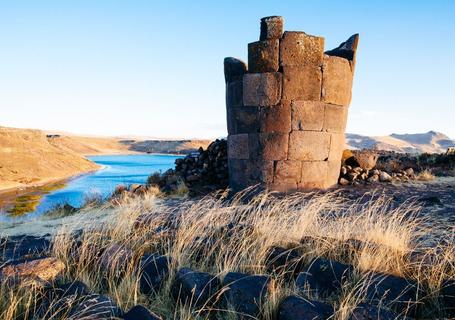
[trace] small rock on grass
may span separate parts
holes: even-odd
[[[141,258],[140,267],[140,284],[141,292],[146,294],[150,294],[154,293],[159,289],[162,284],[164,280],[168,275],[171,262],[171,257],[162,256],[155,254],[146,254]]]
[[[108,297],[103,295],[94,294],[89,296],[85,297],[82,302],[76,305],[73,309],[68,319],[75,320],[83,319],[86,320],[100,320],[111,319],[117,317],[121,317],[123,314],[122,310],[118,308],[116,304]]]
[[[251,275],[234,272],[229,272],[224,278],[222,283],[224,292],[223,293],[223,300],[226,306],[232,308],[236,313],[237,319],[250,319],[258,316],[260,311],[261,304],[267,294],[270,277],[263,275]]]
[[[126,320],[161,320],[162,318],[157,315],[149,310],[149,309],[141,305],[137,305],[133,307],[124,315],[123,319]]]
[[[278,320],[322,320],[329,319],[333,314],[333,309],[330,305],[323,303],[306,299],[296,296],[289,296],[283,300],[280,304],[278,308]]]
[[[361,303],[355,307],[348,319],[349,320],[393,320],[399,319],[398,315],[394,312],[386,309],[382,307],[369,304]]]
[[[175,300],[185,305],[195,308],[201,308],[214,301],[215,294],[220,284],[218,278],[207,273],[194,271],[188,268],[181,268],[176,275],[172,287],[172,294]]]
[[[344,264],[334,261],[321,258],[316,258],[298,276],[296,280],[296,285],[300,290],[305,291],[307,288],[318,295],[328,296],[340,290],[343,282],[352,275],[353,266]]]

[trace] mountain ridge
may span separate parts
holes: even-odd
[[[442,133],[432,130],[425,133],[403,134],[392,133],[392,134],[385,136],[368,136],[350,133],[346,133],[346,149],[374,149],[388,151],[393,151],[403,153],[443,153],[450,147],[455,147],[455,140]]]

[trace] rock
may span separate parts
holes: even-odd
[[[353,155],[349,158],[345,160],[345,164],[355,167],[361,167],[362,169],[366,169],[370,170],[374,168],[376,165],[378,158],[378,154],[375,152],[371,150],[363,149],[365,150],[356,150],[352,151]]]
[[[75,282],[66,283],[58,286],[54,288],[54,292],[59,298],[70,296],[82,296],[89,295],[90,291],[86,284],[80,281],[73,281]]]
[[[155,255],[157,254],[151,254],[149,255],[145,255],[141,258],[140,267],[140,284],[141,292],[147,294],[151,294],[157,291],[160,287],[163,281],[168,275],[171,262],[171,258],[170,257]]]
[[[339,179],[339,184],[343,186],[349,185],[350,183],[350,181],[342,177],[342,178]]]
[[[382,182],[390,182],[392,181],[392,177],[386,172],[385,171],[381,171],[380,175],[379,176],[379,180]]]
[[[336,56],[344,58],[349,60],[355,62],[355,57],[358,44],[359,40],[359,34],[354,34],[346,41],[340,44],[337,48],[327,51],[326,52],[327,55]]]
[[[283,300],[280,304],[278,308],[278,320],[322,320],[329,319],[333,314],[333,309],[330,305],[306,299],[296,296],[289,296]]]
[[[123,320],[161,320],[162,318],[152,312],[147,308],[141,305],[137,305],[133,307],[123,316]]]
[[[342,166],[340,170],[340,175],[343,176],[347,174],[348,170],[346,166]]]
[[[237,319],[249,319],[252,317],[257,317],[259,314],[262,301],[267,294],[270,279],[268,276],[260,275],[251,275],[234,272],[229,272],[224,278],[222,284],[226,291],[223,292],[223,297],[224,303],[232,308],[237,314]]]
[[[358,175],[358,173],[353,171],[350,172],[346,175],[348,180],[352,182],[353,181],[357,179]]]
[[[283,17],[279,16],[268,16],[270,17],[265,17],[261,19],[260,32],[260,40],[277,39],[281,38],[281,37],[283,33],[284,25],[284,21]]]
[[[292,277],[300,271],[303,265],[302,261],[301,256],[296,249],[287,249],[280,247],[274,247],[270,248],[266,258],[267,271],[278,274],[284,274],[288,276]]]
[[[392,307],[395,310],[401,314],[399,315],[413,316],[415,315],[418,298],[418,293],[417,291],[418,285],[413,281],[387,274],[375,272],[371,274],[368,280],[368,287],[366,290],[366,302],[374,304],[379,304]]]
[[[448,280],[443,283],[441,290],[441,296],[443,304],[443,309],[446,315],[450,318],[455,318],[455,280],[451,279],[453,280]]]
[[[368,182],[373,183],[378,182],[379,180],[379,175],[374,175],[370,176],[367,180]]]
[[[394,320],[399,318],[397,314],[393,312],[382,307],[369,304],[361,303],[355,307],[348,319],[349,320]]]
[[[254,42],[248,44],[248,65],[250,73],[275,72],[279,70],[279,40],[277,39],[275,40],[267,40]]]
[[[245,63],[239,59],[238,59],[231,57],[226,57],[224,60],[224,69],[225,79],[226,83],[234,81],[242,80],[243,76],[247,71],[247,67]]]
[[[127,192],[128,190],[126,186],[121,184],[120,184],[116,186],[114,192],[113,191],[113,196],[120,196]]]
[[[100,320],[109,319],[117,317],[121,317],[123,313],[117,306],[109,297],[101,295],[96,294],[85,297],[83,301],[74,307],[69,316],[68,319],[75,320],[83,319],[86,320]]]
[[[176,275],[172,287],[172,294],[175,300],[183,304],[195,308],[202,308],[211,302],[214,298],[216,292],[220,284],[218,278],[207,273],[201,272],[196,272],[188,268],[181,268]]]
[[[441,205],[443,204],[439,197],[437,196],[425,196],[427,197],[422,197],[418,199],[418,201],[424,203],[425,206]]]
[[[353,268],[351,265],[347,265],[334,261],[321,258],[317,258],[312,261],[308,267],[303,270],[298,276],[296,280],[296,286],[303,291],[307,288],[314,292],[320,296],[328,296],[340,290],[343,282],[351,276]]]
[[[105,249],[101,255],[99,262],[100,269],[103,273],[111,275],[111,276],[120,277],[124,274],[132,262],[134,255],[133,251],[124,245],[120,245],[115,243],[112,243]]]
[[[14,236],[7,238],[0,238],[0,262],[3,261],[13,260],[25,258],[27,256],[38,256],[50,250],[51,245],[49,240],[44,237],[40,237],[24,235],[22,236]]]
[[[11,279],[15,284],[17,280],[21,282],[28,280],[33,280],[37,279],[46,282],[54,280],[58,276],[63,272],[65,268],[65,264],[60,260],[56,258],[50,257],[48,258],[40,258],[24,262],[20,260],[19,261],[15,261],[0,269],[0,279]]]

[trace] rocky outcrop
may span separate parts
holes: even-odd
[[[324,38],[310,35],[303,32],[283,31],[283,17],[273,16],[261,19],[261,40],[248,44],[248,69],[241,61],[231,58],[225,58],[225,66],[228,146],[229,186],[236,191],[257,184],[268,189],[286,192],[296,190],[331,187],[337,183],[342,151],[344,147],[344,134],[351,94],[355,57],[358,41],[358,35],[354,35],[336,49],[324,53]]]

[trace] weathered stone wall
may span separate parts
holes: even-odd
[[[324,53],[324,38],[310,35],[303,32],[283,32],[283,17],[266,17],[261,20],[261,28],[260,41],[248,44],[248,66],[236,58],[225,58],[224,65],[225,70],[228,137],[228,158],[230,187],[236,191],[252,185],[259,184],[271,190],[290,191],[299,189],[326,188],[336,184],[339,176],[348,108],[350,102],[358,35],[354,35],[335,49]]]

